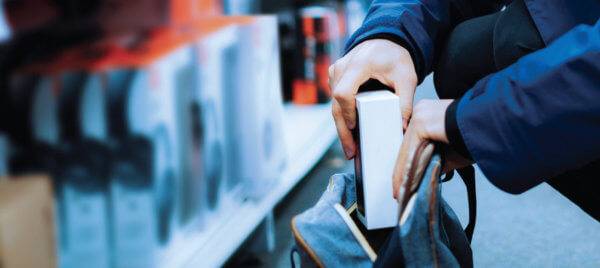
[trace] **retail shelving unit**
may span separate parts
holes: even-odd
[[[306,106],[289,105],[285,106],[284,114],[285,128],[285,138],[288,155],[288,162],[279,182],[269,193],[259,200],[247,200],[237,210],[215,220],[219,221],[213,228],[201,232],[189,234],[174,241],[175,245],[170,252],[166,252],[160,267],[215,267],[222,266],[229,258],[252,233],[263,220],[274,208],[312,168],[321,158],[334,141],[337,135],[331,113],[331,104],[326,104]]]

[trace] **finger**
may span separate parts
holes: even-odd
[[[352,133],[346,125],[345,121],[342,115],[341,108],[339,104],[336,100],[332,100],[332,112],[334,119],[339,138],[342,144],[342,148],[343,148],[346,159],[349,160],[353,158],[355,154],[356,148]]]
[[[346,70],[335,87],[334,92],[334,98],[340,105],[342,114],[348,129],[354,129],[356,124],[356,111],[355,96],[359,86],[368,80],[369,77],[364,68],[356,67],[348,68]]]
[[[409,120],[410,120],[413,110],[414,95],[416,82],[412,81],[404,76],[400,74],[395,74],[393,78],[393,87],[400,100],[400,104],[402,116],[403,126],[403,130],[407,130]]]

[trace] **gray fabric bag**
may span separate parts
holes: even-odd
[[[461,171],[462,178],[469,177],[472,181],[465,180],[468,189],[472,186],[473,191],[469,190],[470,218],[467,233],[463,230],[457,217],[441,196],[441,176],[442,158],[431,142],[423,142],[417,149],[412,160],[408,178],[404,181],[401,190],[399,225],[394,228],[375,230],[366,230],[356,218],[356,199],[354,174],[337,174],[331,177],[328,187],[315,206],[293,218],[291,223],[295,244],[291,251],[292,266],[296,266],[293,257],[294,253],[299,254],[301,267],[421,267],[425,266],[436,267],[473,267],[470,244],[470,236],[474,227],[474,181],[472,176]]]

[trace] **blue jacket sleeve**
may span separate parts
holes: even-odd
[[[369,39],[380,38],[385,38],[405,47],[411,54],[420,83],[431,70],[435,55],[435,51],[441,49],[444,40],[454,26],[463,20],[499,10],[501,1],[465,0],[374,0],[362,25],[351,37],[345,47],[345,53],[361,42]]]
[[[505,69],[482,79],[460,99],[457,109],[457,122],[465,143],[473,158],[490,181],[498,187],[510,193],[521,193],[551,177],[582,166],[592,161],[600,158],[600,20],[595,26],[581,25],[573,29],[545,48],[524,57]]]

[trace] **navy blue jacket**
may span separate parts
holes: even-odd
[[[529,12],[541,36],[547,47],[523,57],[505,69],[487,76],[479,81],[458,102],[456,118],[461,135],[469,152],[488,179],[498,187],[510,193],[520,193],[552,177],[582,166],[600,158],[600,20],[600,2],[591,0],[525,0]],[[346,47],[347,51],[362,41],[374,38],[386,38],[401,44],[410,51],[420,81],[431,72],[433,63],[445,37],[453,27],[464,20],[496,11],[508,1],[429,0],[411,1],[375,0],[371,6],[362,27],[352,36]]]

